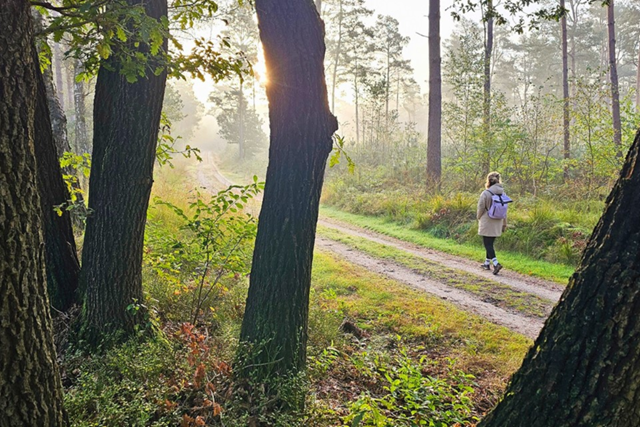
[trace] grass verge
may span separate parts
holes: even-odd
[[[450,268],[390,246],[374,242],[362,237],[346,235],[339,231],[319,225],[318,230],[320,235],[339,242],[379,259],[385,259],[409,268],[424,276],[450,286],[464,290],[478,296],[484,301],[503,308],[517,311],[528,316],[546,318],[550,313],[554,303],[531,294],[513,289],[506,285],[468,273]]]
[[[449,239],[437,238],[419,230],[411,229],[398,223],[390,222],[382,218],[372,217],[347,213],[331,207],[323,205],[321,209],[321,215],[329,218],[338,220],[428,248],[437,250],[454,255],[476,260],[481,260],[484,256],[484,251],[480,245],[461,244]],[[573,267],[530,258],[521,254],[500,252],[500,243],[498,238],[497,243],[498,255],[502,264],[508,268],[519,273],[553,281],[565,285],[574,271]]]

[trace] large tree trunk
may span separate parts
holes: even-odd
[[[609,72],[611,85],[612,101],[612,110],[614,134],[614,144],[616,148],[618,157],[622,157],[621,146],[621,123],[620,110],[619,91],[617,67],[615,43],[615,27],[614,4],[614,0],[609,0],[608,9],[608,36]]]
[[[256,7],[269,77],[267,89],[271,133],[270,140],[269,165],[253,260],[247,304],[241,332],[241,342],[254,344],[248,363],[264,377],[271,374],[284,374],[304,369],[306,357],[308,308],[312,260],[319,203],[326,161],[332,149],[332,135],[338,127],[337,121],[329,109],[323,63],[325,51],[323,25],[311,2],[295,0],[256,0]]]
[[[614,427],[640,426],[640,317],[637,310],[640,305],[640,143],[639,130],[627,157],[619,178],[607,200],[606,208],[590,239],[579,266],[537,340],[527,355],[520,370],[514,375],[503,399],[480,425],[484,427],[512,426],[547,427],[601,426]]]
[[[35,154],[37,162],[38,187],[42,212],[42,220],[44,235],[47,284],[51,304],[56,310],[65,311],[78,302],[78,278],[80,267],[76,249],[70,213],[64,210],[61,216],[54,210],[54,206],[67,203],[70,198],[66,185],[63,180],[48,107],[52,103],[58,104],[54,93],[49,97],[46,91],[46,80],[39,77],[36,96],[35,121]],[[38,60],[37,53],[34,48],[34,63]]]
[[[95,343],[111,332],[120,330],[125,338],[145,319],[143,301],[141,264],[146,216],[153,179],[153,171],[160,118],[166,82],[166,71],[157,76],[150,72],[133,83],[128,83],[124,75],[120,74],[121,65],[114,54],[98,72],[94,108],[94,135],[89,206],[92,212],[87,221],[82,261],[81,287],[86,293],[83,314],[83,333],[89,341]],[[167,0],[151,0],[144,3],[147,15],[158,19],[167,14]],[[141,4],[136,0],[130,0],[130,4]],[[141,47],[145,54],[149,48]]]
[[[568,162],[571,156],[570,137],[570,101],[568,77],[568,53],[567,30],[567,25],[566,14],[561,17],[562,57],[562,74],[563,96],[563,128],[564,146],[563,155],[565,162],[563,176],[565,183],[569,177],[569,167]],[[560,7],[563,11],[565,8],[565,0],[560,0]]]
[[[0,140],[0,242],[0,293],[2,300],[0,307],[0,426],[64,426],[65,422],[62,405],[62,388],[57,367],[45,281],[44,258],[34,144],[35,133],[34,128],[38,80],[42,83],[38,64],[34,62],[33,31],[28,3],[22,0],[4,0],[0,17]]]
[[[442,97],[441,60],[440,47],[440,0],[430,0],[429,5],[429,90],[428,132],[427,153],[427,176],[429,188],[438,188],[441,180],[441,139]]]
[[[74,72],[73,93],[75,117],[75,145],[76,153],[81,154],[91,153],[86,123],[85,84],[84,80],[77,80],[78,75],[83,72],[84,68],[81,59],[74,59]]]

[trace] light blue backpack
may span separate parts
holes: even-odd
[[[500,194],[502,195],[495,194],[489,190],[487,190],[492,196],[492,203],[488,211],[488,216],[493,219],[505,219],[507,216],[508,204],[514,201],[505,194]]]

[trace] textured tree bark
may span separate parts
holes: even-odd
[[[614,134],[614,144],[617,151],[616,155],[620,157],[622,156],[621,147],[621,121],[620,112],[619,89],[617,67],[615,43],[615,27],[614,4],[614,0],[609,0],[608,9],[608,36],[609,72],[611,84],[612,102],[612,110]]]
[[[590,239],[579,266],[537,340],[527,355],[520,370],[514,375],[503,399],[492,412],[479,424],[483,427],[511,426],[545,427],[572,427],[576,426],[605,427],[627,427],[640,425],[640,294],[640,159],[640,130],[629,152],[619,178],[607,200],[606,208]]]
[[[157,76],[150,72],[133,83],[128,83],[120,71],[117,54],[109,58],[109,63],[100,68],[96,83],[94,109],[94,135],[89,206],[92,212],[87,221],[82,261],[81,288],[86,293],[82,316],[83,334],[89,343],[96,344],[109,334],[120,331],[120,339],[128,336],[146,319],[143,301],[141,264],[146,216],[153,179],[153,170],[159,125],[166,80],[166,71]],[[151,0],[144,2],[147,15],[158,19],[167,14],[167,0]],[[130,4],[139,4],[139,0],[130,0]]]
[[[485,175],[489,173],[491,168],[491,140],[490,136],[491,126],[491,60],[493,49],[493,34],[494,24],[492,0],[488,0],[487,5],[487,13],[489,13],[486,23],[485,45],[484,62],[484,89],[483,112],[484,146],[483,171]]]
[[[39,426],[64,426],[65,422],[62,405],[62,388],[57,367],[45,281],[44,258],[34,144],[35,133],[34,128],[38,80],[42,80],[33,56],[34,49],[33,32],[28,2],[21,0],[4,0],[0,17],[0,140],[0,256],[0,344],[0,427]]]
[[[60,311],[65,311],[79,301],[77,293],[80,267],[77,254],[70,213],[63,211],[63,215],[58,215],[54,210],[54,206],[66,203],[70,198],[66,185],[63,180],[53,133],[48,106],[52,102],[58,103],[55,94],[49,95],[46,91],[46,74],[38,82],[36,96],[35,119],[35,154],[37,161],[38,190],[40,195],[40,203],[42,211],[42,220],[44,236],[47,285],[51,306]],[[33,54],[36,65],[38,60],[37,52],[34,48]]]
[[[563,151],[563,155],[565,162],[563,173],[563,177],[565,182],[569,179],[569,167],[568,162],[571,157],[570,128],[570,99],[568,77],[568,50],[566,14],[561,18],[562,56],[562,74],[563,96],[563,136],[564,140]],[[560,0],[560,8],[564,10],[565,8],[565,0]]]
[[[441,60],[440,47],[440,0],[430,0],[429,5],[429,61],[430,65],[429,78],[429,97],[427,159],[427,176],[429,188],[439,188],[441,180],[441,132],[442,98]]]
[[[312,261],[319,202],[326,161],[332,149],[332,135],[339,125],[329,109],[323,62],[325,52],[323,24],[310,1],[288,0],[256,0],[256,8],[269,78],[267,89],[271,133],[269,159],[263,203],[260,215],[246,308],[241,334],[241,341],[250,345],[247,363],[263,377],[299,371],[305,367],[307,336],[308,308]],[[240,374],[248,375],[247,369]]]

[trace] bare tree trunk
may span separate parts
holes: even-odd
[[[335,94],[337,83],[338,67],[340,59],[341,52],[342,38],[343,16],[343,0],[339,0],[338,30],[338,36],[337,45],[334,57],[334,63],[332,81],[331,104],[331,109],[334,114],[335,112]]]
[[[53,46],[53,64],[55,71],[55,78],[60,107],[64,113],[65,104],[64,103],[64,94],[65,92],[63,84],[63,80],[62,53],[60,47],[60,43],[54,41]]]
[[[34,150],[36,105],[38,85],[43,85],[38,63],[34,61],[34,48],[33,29],[28,2],[21,0],[4,0],[0,17],[0,130],[0,240],[0,293],[2,300],[0,307],[0,411],[0,425],[5,427],[40,426],[67,426],[63,410],[62,387],[57,366],[46,285],[40,203],[37,180],[36,160]]]
[[[83,80],[78,81],[77,76],[84,71],[83,65],[81,59],[74,59],[74,84],[73,86],[75,118],[75,149],[78,154],[85,154],[91,152],[88,136],[86,121],[85,87],[85,84]]]
[[[241,333],[241,342],[249,345],[248,354],[243,354],[244,345],[239,354],[247,362],[240,375],[250,376],[254,373],[261,379],[277,375],[285,375],[303,370],[306,363],[308,308],[314,242],[320,197],[327,158],[332,149],[332,136],[339,125],[329,108],[323,65],[325,52],[323,25],[311,2],[295,0],[256,0],[255,4],[270,82],[267,89],[271,135],[268,167],[262,208],[260,215],[245,313]]]
[[[356,130],[356,143],[358,145],[360,138],[359,102],[358,76],[359,71],[358,66],[358,60],[356,56],[355,61],[354,87],[355,97],[355,108]],[[640,69],[640,63],[639,65],[639,71]]]
[[[640,43],[639,41],[638,54],[638,62],[637,66],[636,83],[636,109],[639,113],[640,111]]]
[[[569,165],[568,163],[571,156],[570,137],[570,101],[568,77],[568,57],[567,34],[567,24],[566,15],[565,13],[561,19],[562,47],[562,74],[563,96],[563,125],[564,147],[563,153],[565,162],[563,176],[565,183],[569,178]],[[564,10],[565,8],[565,0],[560,0],[560,8]]]
[[[483,172],[486,176],[490,171],[491,165],[491,140],[490,136],[491,128],[491,60],[493,49],[493,34],[494,24],[492,0],[488,0],[487,11],[489,15],[486,21],[484,63],[484,89],[483,112],[484,145]]]
[[[615,43],[615,28],[614,5],[614,0],[609,0],[609,3],[607,11],[608,19],[608,25],[609,67],[612,98],[612,110],[614,134],[614,144],[617,151],[616,153],[617,157],[622,157],[621,146],[621,123],[620,110],[619,91],[617,67]]]
[[[240,161],[245,160],[245,153],[246,149],[245,144],[245,125],[244,121],[245,119],[244,114],[246,109],[245,105],[245,101],[243,89],[243,82],[241,78],[239,82],[238,107],[238,127],[239,157]]]
[[[440,39],[440,0],[430,0],[429,6],[429,96],[427,158],[427,184],[428,188],[439,188],[441,177],[441,131],[442,109],[442,89],[441,66]]]
[[[640,425],[640,319],[637,313],[640,301],[640,208],[640,137],[640,130],[627,156],[619,178],[607,200],[606,208],[589,241],[576,271],[536,341],[526,356],[522,366],[512,378],[503,399],[478,426],[485,427],[564,427],[589,426],[627,427]]]

